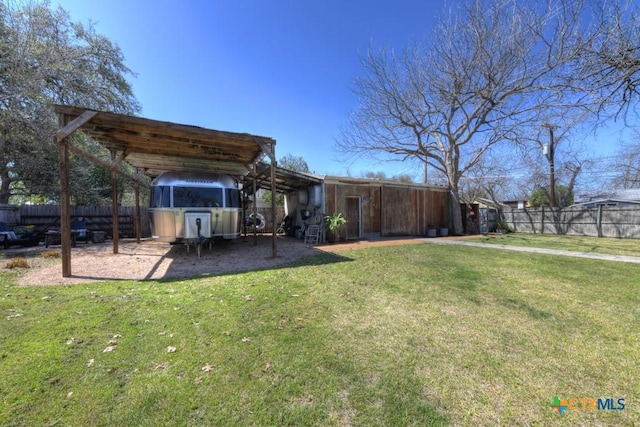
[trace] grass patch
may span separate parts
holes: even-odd
[[[607,254],[640,257],[640,239],[597,238],[597,237],[580,236],[539,234],[517,233],[489,235],[472,237],[466,240],[484,243],[519,246],[526,247],[537,247],[553,249]]]
[[[420,244],[340,252],[345,262],[325,254],[285,268],[190,280],[104,283],[87,285],[24,288],[15,286],[15,272],[0,272],[0,394],[0,425],[384,425],[632,425],[640,422],[636,403],[640,395],[640,363],[637,354],[640,343],[640,319],[637,265],[512,252],[498,253],[471,247]],[[589,397],[625,398],[628,406],[624,411],[566,411],[562,416],[548,407],[556,395],[563,399]]]

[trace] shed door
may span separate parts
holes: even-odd
[[[347,239],[357,239],[361,237],[361,197],[347,197],[347,212],[346,216],[347,222],[346,227]]]

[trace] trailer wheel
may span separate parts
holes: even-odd
[[[265,218],[264,217],[261,213],[257,213],[255,216],[255,224],[254,221],[254,213],[250,213],[246,218],[246,219],[245,223],[248,228],[253,231],[259,231],[263,230],[266,224]]]

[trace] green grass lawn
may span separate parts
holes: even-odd
[[[640,239],[631,239],[601,238],[585,236],[551,235],[547,234],[510,233],[508,234],[494,234],[483,236],[481,235],[469,238],[468,241],[472,241],[485,243],[532,247],[539,247],[553,249],[610,254],[640,257]]]
[[[283,268],[190,280],[107,283],[52,287],[15,287],[15,272],[0,271],[0,426],[66,425],[170,426],[251,425],[281,426],[324,425],[552,425],[638,425],[640,421],[640,302],[637,265],[425,243],[405,246],[370,248],[317,256]],[[614,411],[569,410],[561,415],[549,407],[555,398],[625,398],[626,409]]]

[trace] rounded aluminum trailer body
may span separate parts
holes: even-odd
[[[231,178],[225,175],[217,174],[205,174],[165,173],[152,182],[152,186],[150,206],[149,210],[150,214],[152,237],[160,241],[171,242],[179,242],[184,240],[201,238],[210,239],[224,239],[228,240],[240,237],[242,214],[242,210],[239,191]]]

